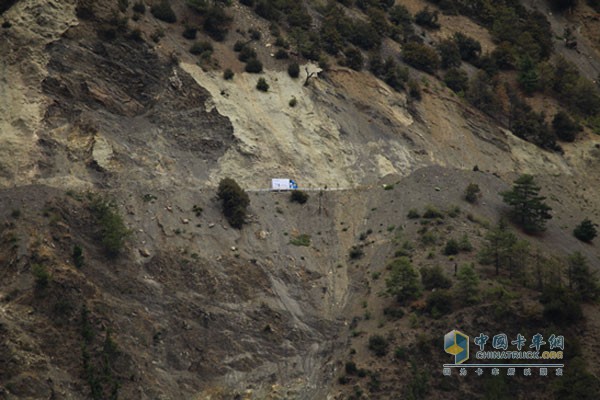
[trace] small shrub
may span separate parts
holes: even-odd
[[[275,58],[280,60],[283,59],[288,59],[289,57],[289,56],[288,52],[283,49],[278,49],[276,53],[275,54]]]
[[[229,68],[227,68],[224,72],[223,74],[223,78],[226,80],[230,80],[233,79],[234,76],[234,72]]]
[[[435,218],[443,219],[444,217],[443,213],[433,206],[429,204],[426,208],[425,212],[423,214],[423,218],[430,219],[437,219]]]
[[[118,6],[120,11],[124,13],[125,12],[126,12],[129,5],[129,1],[127,0],[118,0]]]
[[[349,257],[354,260],[362,258],[364,255],[364,250],[359,246],[355,246],[352,246],[349,252]]]
[[[309,196],[306,192],[299,190],[293,190],[290,194],[290,200],[291,202],[295,202],[301,204],[305,204],[308,200]]]
[[[422,95],[420,86],[417,80],[409,80],[407,86],[408,84],[408,93],[411,99],[417,100],[417,101],[422,99]]]
[[[458,242],[454,239],[449,239],[446,243],[443,253],[445,255],[455,255],[459,253],[459,246]]]
[[[233,50],[236,52],[240,52],[246,47],[246,43],[238,40],[234,43]],[[249,56],[248,58],[250,58]],[[242,61],[241,59],[240,61]]]
[[[250,28],[248,31],[249,35],[250,33],[250,38],[253,40],[260,40],[261,38],[261,32],[253,28]]]
[[[573,235],[578,239],[585,242],[591,242],[597,235],[597,231],[596,226],[599,226],[590,220],[591,219],[586,218],[573,230]]]
[[[84,265],[84,260],[83,251],[80,245],[75,245],[73,249],[73,252],[72,256],[74,264],[77,268],[82,268]]]
[[[436,289],[447,289],[451,287],[452,283],[450,279],[445,275],[442,269],[439,265],[436,265],[432,267],[424,267],[420,270],[422,283],[425,289],[429,290]]]
[[[438,11],[429,11],[429,7],[425,7],[424,9],[415,14],[415,23],[422,26],[433,29],[439,29],[440,25],[438,21],[439,13]]]
[[[192,40],[196,39],[197,35],[197,29],[194,27],[186,26],[182,34],[183,37],[187,39]]]
[[[114,257],[118,256],[125,244],[125,240],[130,233],[116,207],[113,203],[107,201],[100,198],[94,198],[90,205],[90,209],[96,220],[100,228],[98,234],[100,241],[103,246],[105,251],[109,257]]]
[[[242,45],[241,49],[239,50],[238,59],[242,62],[247,62],[252,59],[256,59],[257,55],[256,51],[252,48],[246,45]],[[234,44],[234,51],[235,49],[237,44],[237,42],[235,46]]]
[[[192,210],[197,218],[201,216],[203,212],[203,208],[197,205],[194,205],[192,208]]]
[[[257,83],[256,88],[261,91],[266,92],[269,90],[269,86],[265,79],[265,78],[262,77],[258,79]]]
[[[458,244],[459,251],[464,252],[469,252],[473,250],[473,247],[469,239],[467,234],[464,234],[461,238]]]
[[[136,28],[129,32],[128,38],[129,36],[129,39],[134,40],[137,42],[142,42],[144,41],[144,37],[142,36],[142,32],[140,28]]]
[[[381,357],[385,356],[387,353],[389,345],[388,341],[383,336],[379,335],[374,335],[369,338],[368,347],[376,356]]]
[[[355,362],[351,361],[347,361],[345,365],[345,370],[348,375],[354,375],[358,372],[358,368],[356,366]]]
[[[135,13],[144,14],[146,10],[146,6],[141,2],[136,2],[133,6],[133,10]]]
[[[15,219],[16,219],[20,218],[21,214],[21,210],[19,209],[13,209],[11,213],[11,217]]]
[[[249,60],[248,61],[245,67],[245,71],[249,73],[258,73],[262,72],[263,68],[262,64],[258,59],[254,58],[253,58]],[[268,84],[267,86],[267,91],[268,89]],[[264,81],[264,78],[260,78],[263,79]]]
[[[289,102],[289,106],[293,108],[294,107],[297,105],[297,99],[294,97],[292,97]]]
[[[438,239],[437,235],[433,232],[429,231],[425,231],[422,235],[420,239],[421,243],[425,246],[437,245]]]
[[[217,5],[215,5],[208,8],[204,14],[204,20],[203,29],[211,38],[217,41],[222,41],[225,39],[229,26],[233,20],[225,11],[224,7]]]
[[[481,190],[480,189],[478,185],[474,183],[470,183],[466,188],[464,194],[466,202],[467,201],[470,203],[476,203],[480,195]]]
[[[440,63],[440,59],[436,51],[429,46],[415,42],[408,42],[403,46],[402,53],[402,57],[405,62],[413,67],[429,73],[432,73],[439,68]]]
[[[455,206],[450,207],[447,211],[447,215],[451,218],[456,218],[461,215],[461,211],[460,207],[459,207],[455,205]]]
[[[406,347],[402,346],[401,347],[397,347],[394,352],[394,357],[397,359],[405,361],[408,359],[408,350]]]
[[[296,246],[306,246],[306,247],[310,246],[311,240],[311,236],[307,234],[301,234],[291,239],[289,243]]]
[[[480,43],[476,40],[460,32],[454,34],[454,39],[457,43],[462,60],[469,62],[473,62],[477,60],[481,53],[481,47]]]
[[[151,35],[151,39],[156,43],[158,43],[159,42],[161,38],[165,36],[164,30],[160,29],[162,28],[157,28]],[[141,39],[141,30],[139,34],[140,36],[140,38],[137,40],[141,40]]]
[[[300,69],[298,64],[296,63],[290,63],[288,67],[288,73],[290,77],[294,78],[298,78],[299,76]]]
[[[177,20],[176,14],[174,12],[168,0],[163,0],[157,4],[152,6],[151,11],[152,15],[156,18],[165,22],[170,23],[175,23]]]
[[[468,88],[468,76],[466,72],[461,69],[452,68],[447,71],[444,77],[444,81],[447,86],[453,91],[457,93],[460,92],[466,92]]]
[[[389,317],[393,319],[400,319],[404,316],[404,312],[401,308],[392,306],[393,307],[388,307],[384,308],[383,313],[384,315]]]
[[[449,290],[438,290],[431,293],[427,298],[426,303],[425,310],[430,313],[433,318],[438,318],[452,312],[452,303],[453,297]]]
[[[562,141],[571,142],[575,141],[578,132],[582,130],[581,126],[570,118],[568,114],[563,111],[559,111],[554,117],[552,122],[552,126],[557,137]]]
[[[421,217],[420,213],[415,209],[410,209],[407,215],[408,218],[411,219],[417,219]]]
[[[42,265],[38,264],[32,264],[32,272],[35,278],[36,290],[41,291],[48,287],[51,280],[51,276],[46,267]]]
[[[208,52],[212,53],[213,51],[213,47],[211,43],[206,41],[201,41],[203,42],[196,42],[191,46],[190,51],[192,54],[197,55],[204,54],[202,53]]]
[[[358,49],[351,47],[344,51],[345,56],[345,60],[344,62],[346,66],[357,71],[362,70],[364,61],[362,54]]]

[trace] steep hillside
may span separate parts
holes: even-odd
[[[481,398],[578,398],[600,394],[597,352],[598,319],[596,270],[600,267],[598,240],[585,243],[573,237],[573,230],[585,217],[600,223],[600,156],[598,86],[598,18],[584,1],[571,12],[552,11],[545,2],[506,1],[469,8],[464,1],[316,2],[87,1],[18,0],[0,3],[0,399],[314,399]],[[567,338],[566,376],[543,386],[538,379],[445,379],[440,366],[449,361],[440,345],[443,334],[455,328],[467,331],[559,332]],[[522,174],[532,174],[552,212],[545,231],[525,235],[500,195]],[[222,213],[216,187],[224,177],[234,178],[250,196],[247,223],[239,230],[231,227]],[[415,271],[419,293],[402,301],[387,282],[394,276],[394,263],[408,263]],[[289,193],[263,191],[273,177],[294,177],[310,197],[304,205],[290,202]],[[457,32],[471,36],[481,48],[443,67],[443,42],[454,52]],[[496,272],[486,252],[502,218],[510,220]],[[473,263],[478,282],[467,300],[457,270]],[[439,265],[444,286],[427,285],[428,270]],[[446,251],[449,239],[470,243],[471,250]],[[465,201],[465,190],[471,182],[481,190],[473,203]],[[574,252],[584,257],[587,267],[572,275]],[[387,349],[376,355],[369,341],[378,335]],[[567,47],[565,28],[573,26],[577,46]],[[502,29],[511,17],[518,16],[514,36]],[[440,59],[435,69],[418,58],[424,53]],[[266,91],[256,90],[259,77],[269,85]],[[257,60],[262,68],[258,73],[248,66]],[[569,117],[554,123],[561,110]],[[298,76],[290,71],[297,62]]]

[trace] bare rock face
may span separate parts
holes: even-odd
[[[101,136],[97,136],[94,140],[92,155],[93,162],[94,162],[103,170],[110,170],[110,162],[113,156],[113,151],[112,147],[109,142],[105,138]]]

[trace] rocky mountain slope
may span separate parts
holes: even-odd
[[[598,268],[598,244],[583,244],[572,236],[573,227],[585,217],[599,221],[600,140],[587,125],[574,143],[561,143],[563,153],[547,151],[514,135],[500,119],[491,117],[448,89],[438,76],[410,68],[411,79],[421,83],[421,100],[392,88],[369,72],[350,69],[334,62],[326,68],[292,53],[301,66],[299,79],[288,76],[287,63],[273,57],[275,38],[267,22],[236,1],[227,9],[234,21],[225,41],[215,42],[209,64],[187,51],[191,43],[180,34],[196,17],[182,0],[170,2],[182,22],[168,25],[149,12],[135,13],[128,1],[121,11],[115,1],[21,0],[0,7],[0,94],[0,398],[261,399],[400,398],[409,385],[409,361],[370,355],[366,339],[375,333],[387,334],[394,346],[408,345],[411,359],[425,358],[432,377],[428,398],[476,397],[477,381],[444,388],[436,362],[442,363],[443,352],[417,353],[417,342],[437,343],[459,315],[470,328],[499,327],[485,313],[497,300],[486,293],[480,304],[431,321],[419,304],[402,307],[422,323],[387,320],[382,310],[394,302],[385,292],[386,266],[405,240],[417,247],[411,258],[420,268],[436,261],[450,277],[455,264],[476,261],[475,252],[451,258],[439,255],[445,238],[460,232],[471,236],[477,251],[484,246],[486,231],[508,212],[499,195],[521,172],[534,174],[555,215],[542,235],[530,236],[514,230],[548,260],[561,260],[574,251],[582,252],[593,269]],[[576,64],[585,78],[593,79],[598,65],[598,22],[582,4],[573,16],[552,13],[543,6],[556,36],[570,20],[581,23],[579,53],[557,50]],[[511,300],[515,330],[531,316],[531,328],[552,326],[541,315],[537,289],[494,277],[487,267],[478,265],[483,288],[501,286],[523,301]],[[248,223],[242,230],[232,229],[222,215],[215,188],[223,177],[232,177],[251,194]],[[271,85],[267,93],[256,90],[257,75],[246,73],[231,47],[251,28],[262,34],[253,45],[265,64],[262,75]],[[462,26],[490,52],[496,45],[486,29],[465,16],[443,15],[439,32],[421,34],[429,41],[451,36]],[[406,214],[428,204],[447,212],[460,204],[460,217],[440,220],[434,243],[421,246],[421,226]],[[585,304],[585,321],[575,326],[591,375],[600,376],[594,357],[598,306]],[[337,190],[310,191],[306,205],[291,203],[286,193],[262,192],[272,177],[294,177],[304,189],[326,188]],[[339,383],[350,354],[384,384]],[[127,240],[117,256],[106,252],[106,228],[120,218],[125,222]],[[462,192],[470,181],[478,184],[483,194],[478,206],[465,203]],[[509,395],[524,398],[528,390],[549,397],[552,389],[521,382],[524,391]],[[534,107],[556,109],[556,100],[537,95],[530,100]],[[429,3],[402,1],[413,14]],[[365,256],[355,261],[348,254],[352,246],[360,246]],[[226,67],[236,73],[233,80],[222,79]],[[363,315],[366,302],[374,317]],[[309,4],[315,16],[320,4]],[[388,38],[385,47],[399,47]]]

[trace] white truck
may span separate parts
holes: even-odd
[[[294,180],[290,179],[275,178],[271,180],[271,190],[277,191],[294,190],[298,189],[298,186]]]

